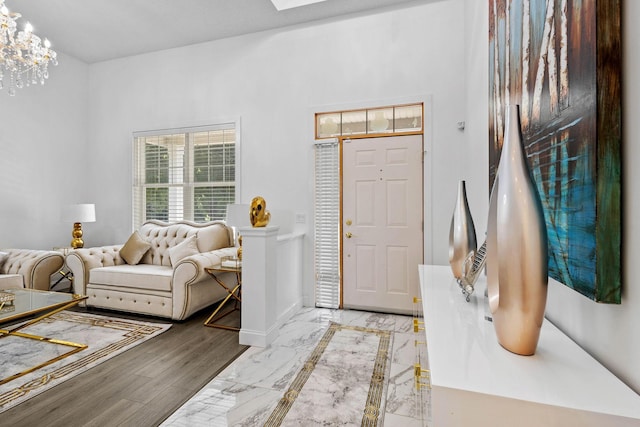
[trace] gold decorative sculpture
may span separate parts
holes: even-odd
[[[265,227],[269,223],[270,219],[270,213],[266,209],[266,200],[262,197],[258,196],[253,198],[250,209],[250,221],[253,227]]]

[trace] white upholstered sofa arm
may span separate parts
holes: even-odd
[[[64,258],[62,254],[56,251],[25,249],[2,249],[9,254],[2,266],[0,273],[5,274],[19,274],[23,276],[24,288],[43,290],[49,290],[50,287],[51,275],[61,269],[64,263]]]
[[[187,316],[185,311],[189,305],[189,298],[193,297],[190,292],[189,287],[194,284],[212,278],[204,269],[212,267],[220,264],[222,257],[227,256],[232,256],[236,254],[237,249],[233,247],[228,248],[223,248],[186,257],[174,266],[172,285],[173,298],[174,302],[173,309],[173,319],[181,319]]]
[[[178,283],[189,284],[196,283],[211,277],[204,269],[220,265],[222,257],[235,255],[237,250],[233,247],[228,248],[223,248],[190,256],[183,259],[174,267],[174,273],[173,280],[174,288]]]
[[[74,287],[74,293],[84,295],[86,295],[86,288],[89,278],[89,271],[93,268],[125,264],[124,260],[120,256],[119,252],[123,245],[114,245],[90,248],[76,249],[69,253],[66,258],[67,265],[73,274],[74,279],[73,283]]]

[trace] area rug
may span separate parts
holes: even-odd
[[[20,332],[76,343],[86,344],[87,348],[0,386],[0,413],[127,350],[148,340],[169,329],[170,324],[160,324],[136,321],[79,312],[63,311],[32,325],[20,330]],[[0,339],[0,375],[3,379],[24,371],[69,352],[69,347],[49,342],[44,342],[13,336],[6,336]]]
[[[265,425],[270,426],[333,425],[347,425],[378,426],[380,415],[384,413],[386,389],[390,366],[391,332],[375,329],[337,324],[333,322],[271,414]]]

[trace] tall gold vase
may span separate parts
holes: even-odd
[[[547,234],[540,196],[531,175],[523,148],[518,105],[511,105],[507,109],[504,143],[490,199],[487,232],[487,281],[489,304],[498,341],[506,349],[516,354],[531,355],[535,353],[544,317],[548,283]]]
[[[451,222],[449,237],[449,261],[453,274],[456,279],[460,279],[463,274],[463,266],[467,258],[472,251],[476,251],[477,247],[476,232],[466,196],[466,185],[464,179],[459,182],[456,202]]]

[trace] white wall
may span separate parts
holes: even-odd
[[[640,171],[635,166],[640,158],[640,146],[636,142],[640,136],[640,85],[636,76],[640,75],[640,28],[635,22],[640,15],[640,2],[633,0],[623,0],[623,99],[623,242],[623,296],[621,305],[598,304],[556,282],[550,283],[547,306],[547,317],[575,341],[636,391],[640,393],[640,372],[637,368],[637,362],[640,358],[640,343],[637,327],[640,322],[640,286],[635,279],[634,261],[640,253],[640,227],[635,219],[640,210],[640,189],[634,185],[640,178]],[[486,213],[488,209],[488,113],[488,81],[487,77],[488,39],[488,3],[475,0],[466,0],[465,4],[467,112],[466,144],[468,148],[468,170],[474,183],[481,182],[481,197],[474,197],[469,201],[475,217],[480,219],[476,224],[478,232],[486,230]]]
[[[466,1],[465,8],[465,75],[466,107],[464,152],[463,156],[464,166],[461,178],[466,180],[467,195],[469,204],[473,216],[478,242],[484,242],[487,221],[489,185],[488,174],[488,122],[489,118],[488,75],[488,2]]]
[[[86,246],[123,242],[131,231],[131,131],[206,123],[221,117],[242,117],[242,192],[239,202],[248,203],[254,195],[263,195],[271,207],[306,212],[310,221],[312,198],[310,112],[324,105],[367,103],[429,94],[433,101],[433,128],[426,130],[432,141],[432,231],[425,236],[433,242],[433,264],[447,264],[448,227],[458,179],[466,179],[469,200],[479,237],[485,231],[488,206],[487,151],[488,118],[487,55],[488,3],[475,0],[445,0],[434,3],[419,2],[381,12],[262,33],[88,66],[63,54],[45,86],[21,89],[13,99],[0,90],[0,247],[46,248],[69,244],[71,225],[60,222],[59,211],[65,203],[96,202],[97,223],[84,224]],[[632,220],[640,210],[639,170],[634,165],[640,157],[640,146],[633,142],[640,137],[640,83],[634,76],[640,75],[640,27],[633,22],[640,14],[640,2],[623,0],[624,176],[624,287],[622,305],[599,305],[560,285],[550,284],[547,314],[557,325],[636,390],[640,392],[640,374],[635,362],[640,359],[640,341],[635,328],[640,322],[640,287],[632,280],[635,255],[640,253],[640,227]],[[305,287],[308,294],[312,277],[308,260]],[[304,256],[310,261],[312,245],[308,236]],[[465,132],[455,129],[456,121],[466,120]]]
[[[433,129],[428,129],[432,144],[433,177],[437,177],[433,197],[434,221],[432,238],[436,262],[446,263],[450,212],[453,208],[463,134],[454,127],[464,114],[462,0],[448,0],[437,2],[418,2],[377,12],[261,33],[95,64],[90,67],[90,175],[87,182],[95,191],[98,217],[110,219],[97,221],[95,235],[103,243],[123,242],[131,231],[131,131],[208,123],[222,117],[241,117],[241,194],[238,203],[248,203],[256,195],[264,196],[270,209],[286,209],[307,214],[307,230],[305,242],[305,294],[313,295],[311,212],[313,205],[312,113],[323,106],[361,103],[370,105],[387,100],[429,94],[433,103]]]
[[[9,97],[6,89],[0,90],[0,248],[10,248],[51,249],[55,246],[69,246],[71,239],[72,224],[62,223],[60,216],[61,207],[68,203],[80,203],[92,193],[85,183],[87,172],[87,160],[86,142],[88,131],[87,99],[88,87],[88,65],[64,55],[59,55],[59,66],[50,68],[50,77],[43,86],[38,85],[17,89],[15,97]],[[89,223],[85,228],[87,235],[91,235]]]

